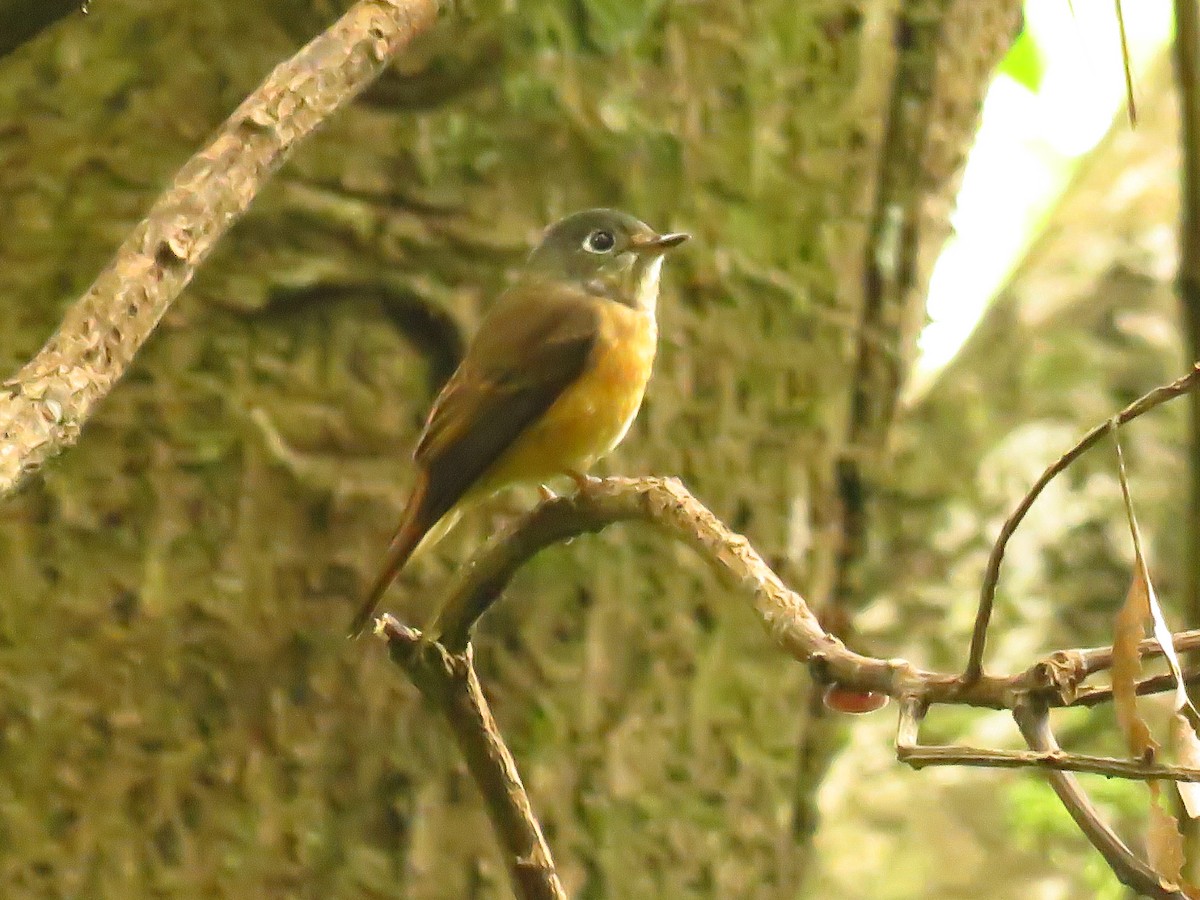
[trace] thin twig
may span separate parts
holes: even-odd
[[[1013,769],[1028,768],[1069,771],[1135,780],[1165,780],[1189,782],[1200,782],[1200,769],[1164,764],[1148,763],[1137,760],[1069,753],[1063,751],[1003,750],[957,745],[934,746],[918,744],[898,750],[898,758],[916,770],[929,766],[958,765],[972,767]]]
[[[998,750],[957,745],[924,745],[919,742],[919,727],[926,708],[917,696],[910,695],[901,699],[896,744],[898,758],[916,770],[927,766],[957,765],[993,768],[1038,768],[1050,770],[1071,771],[1140,780],[1155,779],[1194,782],[1200,782],[1200,769],[1109,757],[1067,753],[1057,748],[1051,749],[1020,751]],[[1159,679],[1147,679],[1137,685],[1147,694],[1159,689]],[[1027,706],[1030,701],[1024,698],[1014,706],[1014,713]],[[1167,677],[1165,689],[1173,689],[1176,681],[1173,675]],[[1035,701],[1048,709],[1045,697]]]
[[[1098,672],[1111,668],[1113,661],[1113,647],[1105,647],[1067,652],[1078,655],[1075,663],[1079,668],[1081,676],[1085,678]],[[1200,629],[1176,632],[1172,637],[1176,653],[1194,652],[1200,649]],[[1163,655],[1163,650],[1156,638],[1146,638],[1138,644],[1139,655],[1144,658],[1153,658]]]
[[[390,655],[408,674],[423,696],[444,715],[484,800],[495,831],[501,843],[515,891],[522,900],[566,900],[566,894],[513,759],[492,716],[474,668],[470,648],[460,654],[451,654],[438,644],[423,640],[420,633],[385,615],[381,630],[388,643]]]
[[[1176,690],[1177,681],[1173,673],[1166,673],[1142,679],[1135,684],[1135,695],[1140,696],[1147,696]],[[1082,690],[1065,706],[1073,708],[1080,707],[1092,707],[1112,701],[1112,687],[1096,687]],[[1184,684],[1190,686],[1200,683],[1200,669],[1184,672]]]
[[[967,662],[963,674],[963,680],[971,684],[982,676],[982,662],[988,626],[993,608],[1000,567],[1008,541],[1039,495],[1050,482],[1109,432],[1113,420],[1107,420],[1092,429],[1072,448],[1045,470],[1003,525],[989,558],[983,581]],[[1192,371],[1171,383],[1155,388],[1123,409],[1115,418],[1116,425],[1123,425],[1162,404],[1195,389],[1200,383],[1200,365],[1194,365]]]
[[[1184,893],[1176,886],[1164,880],[1150,867],[1133,853],[1117,835],[1103,821],[1074,776],[1068,772],[1054,769],[1046,771],[1046,776],[1055,792],[1079,828],[1100,853],[1121,882],[1140,894],[1159,900],[1186,900]],[[1013,711],[1014,719],[1031,750],[1047,754],[1061,751],[1049,726],[1048,712],[1044,704],[1033,702],[1021,705]]]
[[[372,81],[395,54],[436,20],[438,0],[360,0],[325,32],[273,71],[223,124],[210,144],[185,164],[170,187],[118,249],[112,262],[68,311],[59,328],[38,354],[0,388],[0,498],[16,489],[26,474],[74,441],[98,402],[112,389],[142,345],[225,231],[240,217],[264,183],[301,140]]]

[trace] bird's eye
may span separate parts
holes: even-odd
[[[611,231],[603,229],[598,229],[590,233],[585,239],[583,243],[583,248],[587,251],[592,253],[601,254],[606,253],[613,249],[616,243],[614,235]]]

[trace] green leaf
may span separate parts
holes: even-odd
[[[1034,93],[1038,92],[1045,68],[1045,61],[1042,53],[1027,28],[1019,36],[1000,63],[999,73],[1008,76]]]

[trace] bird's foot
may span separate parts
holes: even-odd
[[[556,499],[558,495],[549,487],[545,484],[538,484],[538,490],[541,501],[545,502],[549,502]]]
[[[566,473],[574,482],[576,486],[578,495],[585,497],[595,492],[598,487],[602,484],[602,479],[577,471],[569,471]]]

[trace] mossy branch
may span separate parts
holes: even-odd
[[[444,714],[471,773],[482,794],[495,831],[502,846],[512,882],[521,900],[566,900],[567,896],[555,870],[552,858],[511,755],[492,716],[474,668],[469,648],[458,654],[450,654],[441,645],[424,640],[420,633],[385,615],[381,621],[379,632],[387,641],[392,659],[403,668],[426,699]]]

